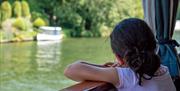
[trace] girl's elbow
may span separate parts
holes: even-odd
[[[67,66],[67,67],[64,71],[64,75],[74,74],[72,73],[75,72],[77,68],[78,69],[81,63],[82,62],[78,61],[76,62],[75,62]]]
[[[78,68],[79,64],[76,63],[76,62],[74,63],[67,66],[67,67],[64,71],[64,75],[69,78],[71,79],[72,78],[78,73],[78,70],[79,66]]]
[[[71,77],[72,73],[72,68],[70,64],[64,71],[64,75],[69,78]]]
[[[72,80],[80,82],[81,81],[83,80],[81,79],[76,75],[78,74],[76,70],[75,71],[75,67],[73,65],[69,65],[64,71],[64,75],[68,78]]]

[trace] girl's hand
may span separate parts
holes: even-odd
[[[108,62],[103,65],[106,67],[120,67],[120,64],[117,62]]]
[[[109,67],[113,67],[111,66],[115,63],[111,62],[108,62],[106,63],[102,66]]]
[[[121,67],[121,65],[117,62],[116,62],[110,67]]]

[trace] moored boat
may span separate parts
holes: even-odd
[[[60,27],[52,27],[44,26],[39,28],[41,32],[37,34],[36,39],[38,41],[59,41],[63,38],[63,34],[61,32],[62,28]]]

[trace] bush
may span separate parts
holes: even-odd
[[[2,41],[4,36],[2,31],[0,31],[0,43]]]
[[[93,35],[91,31],[83,31],[81,34],[82,37],[93,37]]]
[[[37,18],[42,17],[42,14],[38,12],[33,11],[31,14],[32,14],[32,18],[31,16],[32,21],[35,21]]]
[[[33,11],[31,14],[31,20],[34,21],[38,18],[40,17],[43,18],[43,19],[46,23],[46,25],[49,25],[49,21],[47,15],[45,14],[43,14],[39,12]]]
[[[101,26],[100,31],[102,37],[106,37],[110,36],[111,32],[112,32],[112,28],[110,28],[106,26]]]
[[[13,24],[13,26],[21,30],[26,30],[26,24],[24,20],[22,19],[24,18],[17,18]]]
[[[26,1],[22,1],[22,14],[25,18],[26,17],[30,18],[31,16],[28,3]]]
[[[71,37],[81,37],[81,31],[79,30],[75,30],[71,31]]]
[[[92,31],[93,37],[101,37],[101,33],[100,32],[96,30],[97,31]]]
[[[62,32],[65,36],[66,37],[71,37],[71,31],[73,30],[66,28],[61,28],[63,29]]]
[[[14,8],[14,16],[17,17],[21,17],[22,15],[21,9],[22,11],[22,9],[20,1],[15,1],[13,6]]]
[[[45,21],[41,18],[37,18],[33,23],[33,26],[37,27],[44,26],[46,25]]]
[[[12,9],[10,3],[8,1],[4,1],[1,5],[2,19],[3,21],[11,17],[12,15]]]

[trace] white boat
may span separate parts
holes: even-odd
[[[60,27],[54,27],[45,26],[38,28],[42,31],[41,32],[37,34],[36,39],[38,41],[59,41],[63,38],[63,34],[61,32],[62,28]]]
[[[175,26],[175,30],[180,31],[180,20],[177,20]]]

